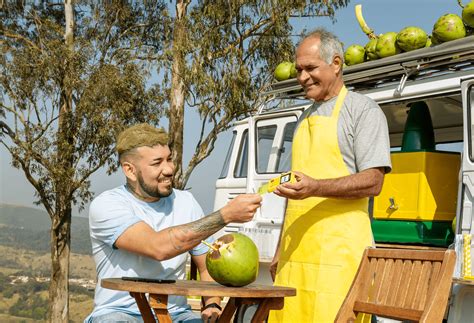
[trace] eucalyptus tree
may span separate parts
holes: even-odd
[[[68,322],[68,295],[71,213],[73,206],[83,207],[91,199],[90,176],[100,168],[105,166],[110,174],[118,168],[114,155],[114,143],[116,134],[127,125],[142,122],[157,124],[162,112],[160,98],[153,87],[149,88],[147,70],[140,49],[145,42],[144,31],[152,31],[157,34],[164,34],[163,11],[166,5],[157,1],[143,5],[132,4],[124,2],[105,2],[98,6],[84,2],[75,6],[72,0],[61,2],[26,2],[4,3],[0,16],[0,44],[2,54],[0,58],[0,91],[3,95],[0,104],[0,142],[11,155],[13,166],[22,170],[27,180],[34,187],[38,205],[42,204],[51,218],[50,236],[52,269],[49,293],[50,297],[49,318],[51,322]]]
[[[163,51],[156,56],[158,70],[164,77],[160,88],[168,99],[169,130],[174,160],[176,164],[175,187],[184,188],[194,168],[212,152],[218,134],[229,128],[233,121],[243,118],[250,113],[258,100],[260,91],[272,81],[272,73],[277,64],[284,60],[292,60],[294,45],[294,29],[292,23],[298,19],[304,18],[313,21],[314,27],[318,25],[318,16],[334,17],[335,10],[348,4],[348,0],[305,1],[301,0],[288,1],[284,0],[261,1],[249,0],[176,0],[174,8],[167,17],[171,31],[171,38],[164,43]],[[184,113],[185,109],[196,109],[200,117],[201,129],[195,150],[189,163],[185,168],[182,164],[183,147]]]

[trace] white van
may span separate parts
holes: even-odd
[[[409,104],[416,101],[424,101],[429,107],[435,136],[436,150],[454,150],[460,152],[460,172],[456,171],[458,185],[453,214],[457,220],[456,233],[473,233],[474,157],[474,35],[455,41],[345,68],[344,73],[345,84],[349,89],[369,96],[380,105],[387,118],[392,149],[396,151],[401,145]],[[214,209],[219,209],[228,201],[241,193],[258,191],[259,187],[271,179],[290,169],[293,133],[299,116],[312,103],[304,98],[302,90],[295,78],[273,84],[262,96],[263,103],[259,106],[255,115],[236,123],[233,129],[233,138],[220,176],[216,183]],[[286,200],[273,194],[264,194],[262,206],[252,221],[244,224],[232,224],[225,227],[226,232],[241,232],[251,237],[259,248],[261,265],[259,282],[271,284],[268,268],[277,244],[283,219]],[[463,322],[463,310],[453,305],[449,315],[453,322]],[[473,287],[461,286],[456,294],[474,299],[474,290],[464,290]],[[404,201],[399,199],[398,204],[402,207]],[[385,201],[393,207],[394,201]]]

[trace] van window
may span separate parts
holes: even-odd
[[[297,121],[291,122],[286,124],[284,130],[282,142],[278,151],[277,162],[276,168],[278,173],[289,171],[291,166],[291,156],[293,136],[295,128]]]
[[[266,173],[271,171],[269,164],[270,156],[272,152],[272,148],[277,128],[277,125],[272,125],[268,126],[257,127],[257,173]]]
[[[240,178],[247,177],[248,153],[248,130],[247,128],[242,135],[241,145],[240,145],[237,162],[234,171],[234,177],[236,178]]]
[[[223,178],[227,177],[229,167],[230,163],[230,160],[232,153],[237,133],[236,131],[233,131],[233,134],[231,142],[229,147],[227,153],[222,170],[220,175],[219,178]]]

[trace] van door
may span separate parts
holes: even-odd
[[[462,160],[456,217],[457,217],[456,230],[456,234],[474,234],[473,217],[474,174],[474,77],[461,82],[461,91],[463,106],[463,120],[464,124],[463,133],[463,145]],[[466,284],[453,284],[450,300],[448,323],[471,322],[474,315],[474,309],[473,305],[474,295],[474,286]],[[456,270],[459,274],[462,263],[462,258],[458,254],[457,266]]]
[[[293,135],[297,123],[298,117],[301,115],[302,109],[275,114],[267,115],[262,115],[249,119],[249,162],[247,174],[247,192],[257,192],[260,186],[282,173],[290,170],[291,164],[291,150]],[[272,259],[278,240],[281,226],[286,205],[286,199],[282,198],[272,193],[263,195],[262,207],[257,212],[252,222],[244,225],[243,231],[253,239],[259,248],[260,255],[262,261],[268,261]]]
[[[462,181],[461,181],[459,198],[457,206],[457,233],[469,233],[474,234],[473,217],[474,176],[474,78],[462,81],[461,86],[464,116],[464,137],[462,165]]]

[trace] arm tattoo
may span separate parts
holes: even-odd
[[[216,232],[226,225],[219,210],[218,210],[199,220],[189,223],[189,227],[188,229],[192,231],[197,233],[201,232],[207,234],[207,233],[212,234]]]
[[[218,231],[226,225],[219,210],[201,219],[197,220],[196,221],[175,227],[170,228],[169,233],[170,242],[177,251],[182,251],[185,249],[189,248],[189,244],[195,245]],[[174,230],[177,230],[176,234]]]

